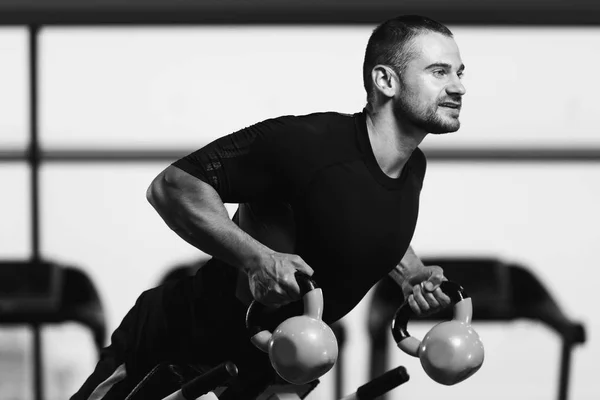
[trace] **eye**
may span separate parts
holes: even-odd
[[[438,77],[442,77],[446,75],[446,71],[442,69],[440,70],[435,70],[434,69],[433,74]]]
[[[462,72],[458,72],[457,75],[459,78],[460,79],[462,79],[464,75],[464,72],[460,71]]]

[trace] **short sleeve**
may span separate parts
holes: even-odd
[[[280,117],[261,122],[215,140],[202,148],[176,161],[173,165],[213,186],[224,202],[237,203],[256,201],[263,199],[286,199],[291,183],[282,173],[290,168],[282,164],[296,162],[294,154],[285,154],[294,152],[293,142],[304,135],[296,117]]]

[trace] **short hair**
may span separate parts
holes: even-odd
[[[375,28],[370,37],[366,48],[363,66],[363,79],[364,87],[367,93],[367,100],[371,99],[373,86],[372,85],[371,71],[375,66],[380,64],[389,66],[398,74],[402,73],[410,60],[414,57],[415,53],[411,46],[411,41],[420,34],[427,32],[437,32],[449,37],[453,37],[452,32],[443,24],[427,17],[416,15],[403,15],[387,20]]]

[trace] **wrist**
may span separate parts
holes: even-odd
[[[422,262],[407,262],[403,259],[395,268],[390,275],[397,283],[397,284],[403,288],[403,291],[410,290],[413,286],[421,281],[423,276],[426,274],[426,268]]]
[[[253,249],[246,254],[241,257],[240,262],[240,266],[243,271],[247,273],[260,269],[269,264],[270,261],[273,257],[274,252],[270,249],[263,245],[259,245],[256,249]]]
[[[404,260],[399,263],[397,270],[400,276],[406,280],[409,280],[416,275],[419,275],[425,267],[423,263],[419,261],[417,262],[408,262]]]
[[[418,274],[421,270],[425,268],[424,264],[414,251],[410,245],[399,263],[399,268],[400,272],[404,277],[409,278],[415,274]]]

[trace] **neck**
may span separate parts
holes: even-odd
[[[366,110],[367,110],[366,117],[368,134],[375,157],[382,171],[389,176],[394,178],[400,176],[403,168],[413,152],[423,140],[427,133],[418,129],[413,125],[399,120],[390,108],[377,108],[367,105]]]

